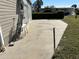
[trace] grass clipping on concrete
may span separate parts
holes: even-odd
[[[79,15],[77,19],[75,19],[75,16],[66,16],[64,19],[65,22],[68,23],[68,26],[61,41],[57,50],[56,51],[55,55],[55,59],[79,59]]]

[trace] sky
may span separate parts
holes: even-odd
[[[79,0],[43,0],[43,6],[42,7],[54,5],[56,7],[70,7],[74,4],[77,4],[78,9],[79,7]],[[35,3],[33,2],[37,0],[32,0],[32,3]]]

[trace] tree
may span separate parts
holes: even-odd
[[[52,8],[52,9],[56,7],[53,5],[49,7]]]
[[[43,7],[46,9],[47,8],[51,8],[48,6]]]
[[[77,8],[77,6],[78,5],[74,4],[70,7]]]
[[[33,4],[33,6],[38,13],[40,9],[43,4],[43,1],[41,0],[36,0]]]
[[[77,18],[77,14],[76,9],[77,11],[77,5],[75,4],[74,3],[71,7],[75,8],[75,18]]]

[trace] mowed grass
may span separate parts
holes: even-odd
[[[68,26],[63,36],[61,41],[57,50],[56,49],[55,58],[53,59],[79,59],[79,15],[77,19],[76,20],[74,16],[66,16],[64,19],[65,22],[68,23]]]

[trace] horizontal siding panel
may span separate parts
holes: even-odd
[[[12,22],[6,23],[6,25],[2,26],[2,29],[4,29],[2,30],[4,35],[5,35],[5,34],[10,33],[13,26]],[[6,26],[7,25],[7,26]]]
[[[6,28],[14,26],[12,24],[12,23],[13,22],[10,23],[6,25],[2,26],[3,31],[7,30],[4,28],[8,27]]]
[[[4,10],[0,11],[0,15],[3,14],[13,14],[14,15],[15,14],[16,15],[15,11],[2,11]]]
[[[0,25],[1,23],[1,22],[5,22],[9,20],[13,20],[13,17],[9,17],[11,18],[5,18],[0,20]]]
[[[10,33],[9,34],[9,32],[3,35],[4,39],[5,41],[7,36],[8,38]]]
[[[16,1],[15,3],[14,0],[0,0],[0,2],[6,3],[9,4],[16,5]]]
[[[8,5],[6,4],[0,3],[0,6],[9,7],[14,8],[16,7],[12,5]]]
[[[18,0],[6,0],[16,4],[16,1]]]
[[[16,7],[16,3],[14,3],[14,6],[11,2],[10,4],[9,1],[5,2],[7,1],[0,0],[0,5],[12,6]]]
[[[8,31],[3,32],[3,35],[7,35],[5,34],[10,33],[11,29],[9,27],[8,30],[6,29]]]
[[[8,20],[6,21],[5,21],[1,23],[0,24],[2,26],[9,24],[10,22],[14,22],[12,20]]]
[[[0,16],[0,19],[6,19],[12,17],[10,18],[15,18],[16,15],[4,15],[4,17]],[[4,21],[2,20],[0,20],[0,21]]]
[[[0,6],[0,9],[6,9],[15,10],[17,9],[12,7]]]
[[[6,29],[7,31],[4,31],[3,34],[6,35],[6,34],[11,32],[11,28],[10,30],[11,27],[10,27]],[[7,30],[7,29],[8,29],[9,30]]]
[[[16,18],[16,0],[0,0],[0,26],[2,27],[2,31],[5,42],[6,43],[8,43],[9,39],[9,36],[12,28],[13,26],[13,32],[14,30],[14,24],[16,23],[14,23],[16,20],[14,22],[13,18]]]
[[[12,22],[13,24],[13,20],[9,19],[6,21],[2,21],[4,22],[0,23],[1,26],[4,26]]]
[[[9,43],[9,37],[7,35],[4,39],[5,46],[7,46]]]
[[[15,15],[15,13],[14,12],[10,12],[4,13],[6,12],[2,12],[1,11],[0,16],[4,15],[2,16],[7,15]]]
[[[5,4],[6,5],[4,5],[0,3],[0,7],[3,6],[1,7],[6,7],[15,8],[15,6],[10,6],[9,4],[9,6]]]
[[[0,9],[0,12],[7,12],[5,13],[10,12],[16,12],[16,10],[12,10],[6,9]]]

